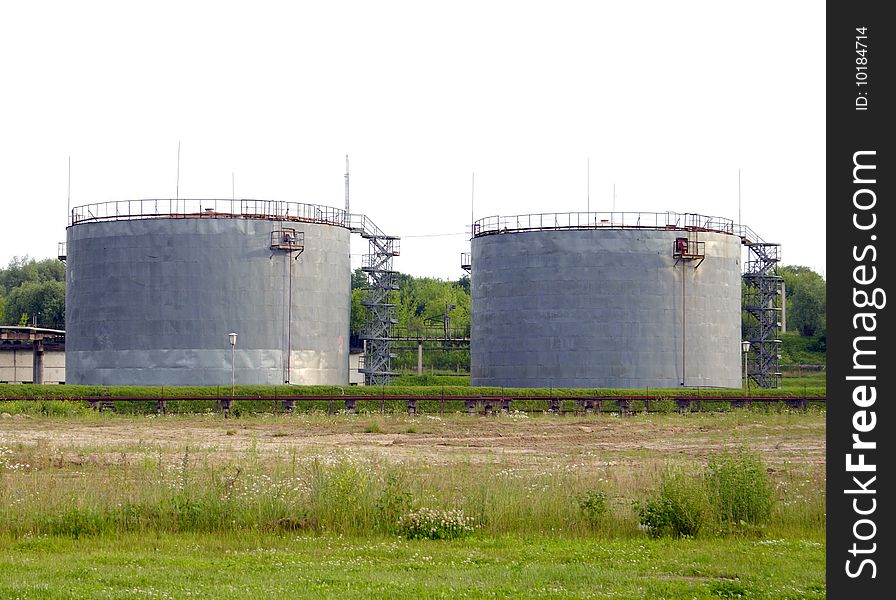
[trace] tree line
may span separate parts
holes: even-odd
[[[785,284],[786,318],[786,327],[788,331],[798,331],[801,336],[805,337],[822,336],[826,334],[826,283],[823,277],[808,267],[802,266],[783,266],[778,270]]]
[[[53,328],[64,328],[65,314],[65,265],[57,259],[45,259],[39,261],[24,255],[24,257],[13,257],[6,268],[0,268],[0,323],[7,325],[26,325],[33,324]]]
[[[429,277],[417,277],[398,273],[395,278],[398,289],[393,293],[394,313],[397,323],[394,328],[397,333],[404,332],[410,335],[426,334],[437,335],[444,333],[446,326],[451,337],[470,337],[470,279],[468,274],[453,282]],[[363,271],[356,269],[352,275],[352,298],[351,331],[356,334],[361,333],[368,317],[367,309],[363,305],[367,278]],[[425,362],[428,367],[444,370],[468,370],[470,362],[469,350],[426,350]],[[398,351],[392,368],[414,368],[417,363],[416,351]]]

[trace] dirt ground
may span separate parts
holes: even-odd
[[[581,461],[612,464],[649,460],[693,462],[724,450],[748,449],[759,452],[769,466],[799,463],[808,468],[817,468],[825,462],[825,418],[823,412],[766,414],[734,412],[678,415],[636,415],[623,418],[611,415],[561,416],[540,415],[451,416],[307,415],[271,415],[224,419],[216,415],[186,416],[143,416],[101,415],[68,419],[17,415],[0,417],[0,446],[12,449],[40,448],[53,449],[72,464],[121,462],[139,454],[152,453],[174,458],[185,450],[205,455],[209,460],[234,461],[247,451],[265,457],[294,453],[305,454],[358,453],[389,461],[424,461],[435,465],[455,462],[494,463],[518,468],[532,463]]]

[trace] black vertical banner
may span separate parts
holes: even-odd
[[[896,97],[893,93],[896,64],[893,51],[896,21],[883,15],[887,3],[846,2],[842,0],[827,3],[826,103],[827,253],[827,589],[829,598],[892,598],[896,592],[896,532],[893,527],[896,505],[896,363],[893,359],[894,332],[891,302],[896,303],[893,286],[896,215],[893,181],[896,177],[896,155],[893,150]]]

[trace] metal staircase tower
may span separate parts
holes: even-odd
[[[366,347],[364,367],[359,370],[365,374],[365,385],[388,385],[397,374],[391,371],[391,359],[395,356],[391,351],[390,345],[393,326],[398,322],[393,310],[395,306],[390,297],[393,291],[399,289],[395,279],[396,272],[392,269],[392,259],[400,254],[400,237],[386,235],[364,215],[350,215],[350,230],[360,235],[369,242],[369,253],[362,257],[362,269],[367,275],[366,297],[361,304],[368,309],[368,320],[361,335]]]
[[[750,350],[747,358],[749,378],[762,388],[780,388],[781,376],[779,365],[781,342],[777,335],[781,324],[781,305],[780,286],[782,279],[778,274],[778,264],[780,260],[780,244],[769,243],[750,240],[748,236],[743,236],[743,243],[748,247],[748,256],[743,275],[745,285],[744,298],[744,309],[753,319],[747,329],[746,340],[750,342]]]

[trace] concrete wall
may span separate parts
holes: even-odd
[[[349,385],[365,385],[365,374],[359,371],[360,367],[361,367],[363,354],[361,353],[354,352],[350,354],[349,379]]]
[[[30,347],[21,349],[8,349],[0,350],[0,382],[11,383],[28,383],[33,382],[33,352]],[[66,382],[65,350],[46,349],[44,353],[44,384],[57,384]]]
[[[685,386],[740,387],[741,249],[739,237],[716,233],[699,233],[699,240],[705,242],[705,260],[695,269],[696,261],[675,264],[672,245],[676,237],[687,237],[683,231],[619,229],[591,229],[504,233],[472,239],[472,292],[471,384],[516,387],[609,387],[632,388],[680,387],[683,373]]]
[[[112,385],[229,385],[231,380],[231,351],[227,333],[236,331],[235,378],[238,384],[330,384],[348,384],[350,289],[349,231],[341,227],[310,223],[280,223],[269,220],[176,218],[83,223],[68,227],[67,244],[66,345],[69,383]],[[305,251],[294,260],[286,253],[269,249],[272,230],[290,226],[304,233]]]

